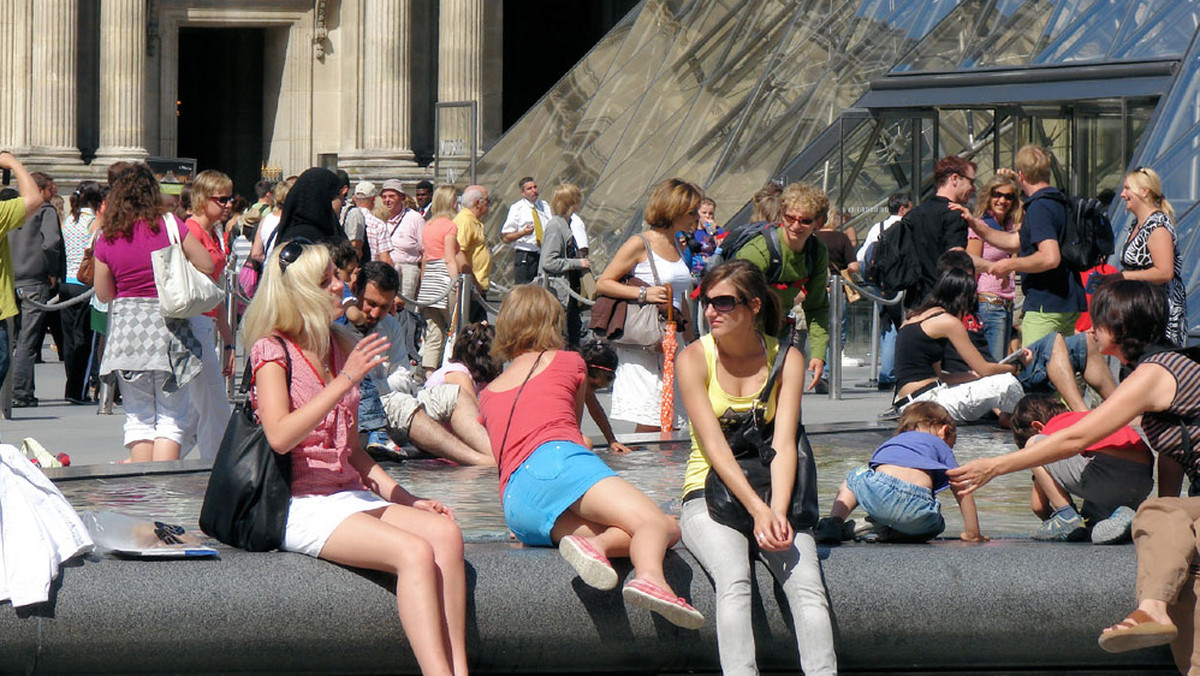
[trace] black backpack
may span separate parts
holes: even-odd
[[[903,291],[910,291],[919,281],[920,270],[912,226],[906,216],[882,232],[869,255],[864,273],[865,280],[880,288],[885,294],[890,295]]]
[[[1114,233],[1103,204],[1095,198],[1077,197],[1069,197],[1056,192],[1045,196],[1064,205],[1066,213],[1066,221],[1059,240],[1061,260],[1071,269],[1078,272],[1086,271],[1105,261],[1114,251]]]
[[[778,284],[782,271],[782,252],[778,225],[764,221],[758,221],[735,227],[723,237],[711,261],[706,267],[710,269],[723,262],[734,260],[740,250],[748,243],[760,235],[763,236],[768,250],[769,260],[768,269],[764,272],[769,284]],[[810,275],[814,273],[818,247],[815,241],[817,237],[810,237],[805,246],[806,265]]]

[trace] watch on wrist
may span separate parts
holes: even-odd
[[[637,301],[640,303],[644,303],[646,299],[647,291],[647,287],[640,287],[638,292],[638,296]]]

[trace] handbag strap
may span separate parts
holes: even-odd
[[[181,243],[181,238],[178,221],[173,214],[169,212],[165,212],[163,216],[170,242],[173,245]]]
[[[252,361],[248,356],[243,373],[242,381],[239,390],[239,396],[245,401],[245,395],[247,395],[253,379],[252,366]],[[292,360],[286,343],[282,337],[275,335],[273,337],[280,345],[283,350],[286,365],[285,369],[287,386],[290,395],[290,389],[292,382]]]
[[[518,400],[523,390],[535,371],[545,350],[538,353],[538,355],[514,397],[513,403],[503,437],[499,452],[502,452],[505,447],[508,434],[511,428],[512,421],[515,414],[516,406]]]
[[[775,384],[782,372],[788,351],[792,345],[794,319],[789,317],[785,320],[782,335],[778,342],[778,349],[766,382],[759,396],[759,402],[765,406],[769,400]]]
[[[647,255],[647,259],[651,270],[653,280],[655,286],[661,286],[660,279],[656,268],[653,251],[648,240],[642,232],[637,235],[641,239]]]

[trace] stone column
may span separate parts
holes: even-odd
[[[371,0],[363,3],[363,24],[360,58],[362,80],[359,89],[361,100],[361,148],[353,154],[352,164],[364,167],[413,166],[415,156],[411,149],[410,13],[412,0]]]
[[[76,141],[77,99],[76,59],[77,55],[78,0],[38,0],[32,4],[32,56],[29,74],[32,84],[29,105],[29,141],[31,148],[31,162],[51,167],[82,164]]]
[[[24,161],[28,148],[27,109],[30,80],[27,56],[30,36],[30,0],[12,0],[8,2],[0,2],[0,93],[0,149],[12,149]]]
[[[143,159],[149,155],[145,147],[144,94],[147,65],[146,38],[146,0],[102,0],[100,16],[100,71],[104,80],[101,84],[99,109],[100,119],[99,139],[100,143],[94,165],[103,170],[114,161]]]
[[[439,7],[437,100],[441,102],[464,101],[475,101],[478,105],[476,132],[477,143],[482,144],[481,130],[483,89],[482,84],[482,57],[484,49],[484,0],[441,0]],[[467,110],[442,111],[439,144],[445,139],[462,139],[469,144]],[[461,150],[469,153],[469,147]]]

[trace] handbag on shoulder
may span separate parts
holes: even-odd
[[[224,300],[225,291],[207,275],[199,271],[188,259],[182,247],[178,221],[168,212],[164,217],[171,244],[151,253],[155,282],[161,311],[165,317],[180,319],[195,317],[213,309]]]
[[[771,500],[771,463],[776,453],[771,445],[774,429],[774,421],[767,423],[761,419],[792,344],[792,328],[789,323],[784,329],[777,353],[767,380],[753,407],[748,411],[737,413],[727,412],[722,417],[722,428],[739,468],[757,495],[769,504]],[[802,422],[796,432],[797,454],[796,472],[787,517],[793,528],[798,531],[813,527],[818,518],[816,467],[812,450]],[[716,522],[750,535],[753,530],[753,519],[745,507],[715,471],[710,468],[705,484],[705,498],[709,515]]]
[[[228,545],[249,551],[268,551],[280,548],[283,543],[290,500],[290,457],[272,450],[250,403],[248,393],[252,377],[251,364],[248,359],[239,393],[239,401],[231,415],[214,462],[199,518],[199,524],[203,532]],[[289,392],[291,384],[292,361],[283,339],[276,337],[284,351]]]

